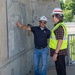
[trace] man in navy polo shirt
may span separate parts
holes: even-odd
[[[51,35],[50,29],[49,31],[46,27],[47,19],[45,16],[41,16],[43,17],[40,17],[39,24],[39,26],[32,26],[32,27],[24,25],[18,22],[15,24],[20,28],[22,28],[26,30],[32,31],[34,35],[34,42],[35,46],[34,53],[34,69],[35,75],[46,75],[47,66],[47,62],[48,52],[49,51],[47,47],[47,39],[51,38],[50,37],[50,33]],[[42,62],[42,66],[41,73],[39,72],[40,58]]]

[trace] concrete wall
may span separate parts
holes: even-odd
[[[34,46],[33,39],[33,34],[31,32],[22,30],[23,29],[18,29],[15,24],[17,20],[17,19],[12,22],[11,24],[11,21],[9,25],[9,18],[10,14],[9,13],[11,12],[7,12],[11,9],[8,8],[8,1],[10,5],[11,6],[13,2],[15,3],[17,2],[25,4],[26,10],[25,12],[26,16],[25,15],[26,21],[24,21],[24,24],[30,23],[35,26],[36,25],[40,24],[38,23],[39,19],[40,16],[45,15],[48,19],[47,27],[50,29],[53,27],[53,23],[51,19],[51,14],[52,10],[56,7],[60,7],[59,2],[59,0],[0,0],[0,75],[27,75],[30,71],[31,69],[32,71],[33,63],[33,50]],[[11,41],[10,41],[9,37],[10,33],[9,35],[10,26],[13,25],[13,31],[16,31],[13,33],[17,33],[16,34],[15,36],[15,34],[12,35],[11,33],[12,38],[11,36],[12,40],[13,38],[17,39],[15,40],[19,39],[19,37],[21,36],[15,38],[16,35],[20,34],[18,35],[22,35],[19,33],[23,33],[22,32],[26,35],[25,36],[24,35],[25,39],[23,37],[23,40],[22,39],[22,37],[18,42],[18,43],[22,41],[23,41],[24,40],[25,42],[25,46],[24,50],[19,50],[18,48],[19,46],[13,48],[12,44],[13,42],[14,41],[15,46],[16,45],[16,41],[15,41],[13,40]],[[48,66],[52,66],[53,65],[53,61],[52,63],[50,56],[48,59],[49,59],[48,62]],[[13,10],[16,12],[16,5]],[[14,55],[10,56],[10,51],[11,53],[12,54]],[[14,53],[10,50],[11,49],[12,47],[12,49]],[[11,44],[11,45],[8,43],[11,42]],[[10,48],[9,47],[9,46],[12,46]],[[15,53],[16,51],[16,54],[14,54]],[[14,22],[14,26],[13,24]]]
[[[7,50],[6,52],[7,48],[7,31],[6,18],[6,10],[5,6],[6,8],[5,1],[6,0],[0,0],[0,60],[2,60],[6,59],[7,55]]]

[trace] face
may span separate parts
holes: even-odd
[[[59,19],[54,15],[52,15],[52,19],[54,22],[55,23],[59,22]]]
[[[41,28],[45,28],[46,26],[47,21],[41,20],[40,19],[39,24]]]

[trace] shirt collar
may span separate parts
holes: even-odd
[[[44,30],[46,28],[41,28],[40,26],[41,30]]]
[[[40,26],[38,27],[42,30],[46,29],[46,26],[45,28],[41,28]]]

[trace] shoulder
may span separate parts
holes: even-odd
[[[47,27],[46,30],[46,31],[51,32]]]
[[[34,32],[38,30],[40,28],[37,26],[32,26],[31,29],[32,32]]]
[[[55,31],[56,34],[63,34],[64,32],[64,30],[62,26],[60,25]]]
[[[31,26],[31,28],[39,28],[39,26]]]
[[[63,28],[61,24],[58,28],[59,30],[63,30]]]
[[[59,29],[63,29],[63,27],[65,23],[63,22],[61,22],[57,23],[61,25],[57,28]]]

